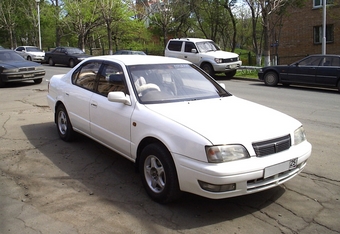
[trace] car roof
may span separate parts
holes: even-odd
[[[183,64],[188,64],[192,63],[185,60],[169,57],[160,56],[146,55],[141,55],[137,54],[139,55],[113,55],[95,56],[88,59],[87,60],[87,61],[92,60],[103,60],[107,61],[118,62],[118,61],[125,64],[126,65],[135,65],[156,64],[166,64],[170,63]],[[143,57],[141,60],[141,56]]]
[[[175,39],[170,39],[173,40],[187,41],[198,42],[211,41],[213,41],[209,39],[197,38],[173,38]]]

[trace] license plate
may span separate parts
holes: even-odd
[[[296,168],[297,166],[298,159],[296,158],[291,160],[265,168],[264,173],[264,178],[267,178],[280,173],[283,172]]]

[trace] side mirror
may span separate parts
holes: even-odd
[[[195,49],[191,49],[192,54],[193,53],[197,53],[197,50]]]
[[[108,95],[108,100],[111,102],[115,102],[122,103],[126,105],[131,105],[131,101],[130,100],[129,95],[125,95],[125,93],[120,91],[113,91],[115,92],[110,92]]]

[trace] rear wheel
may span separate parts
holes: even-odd
[[[340,82],[339,80],[337,87],[338,87],[338,91],[340,92]]]
[[[201,65],[201,68],[207,73],[211,76],[214,77],[214,71],[212,65],[208,63],[203,63],[205,64]]]
[[[56,116],[56,120],[58,133],[61,139],[65,141],[71,141],[73,137],[74,133],[72,126],[65,107],[63,106],[65,105],[60,105],[57,107]]]
[[[264,81],[266,85],[271,86],[276,86],[278,83],[278,77],[277,73],[270,71],[266,73],[265,73],[264,77]]]
[[[151,198],[157,202],[162,203],[167,203],[175,200],[180,197],[181,193],[179,187],[177,174],[175,166],[171,155],[165,147],[161,145],[156,143],[152,143],[144,148],[142,152],[139,165],[139,169],[141,176],[142,182],[146,191]]]

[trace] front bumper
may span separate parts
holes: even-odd
[[[219,199],[249,194],[269,189],[279,185],[291,179],[302,171],[306,164],[307,160],[311,154],[312,147],[310,143],[306,141],[297,146],[293,146],[288,150],[275,154],[262,157],[253,156],[248,159],[216,164],[201,162],[179,155],[174,155],[179,181],[181,190],[212,199]],[[297,157],[297,166],[293,169],[283,171],[279,171],[264,179],[265,169],[293,159]],[[218,185],[235,185],[233,190],[220,192],[212,192],[204,189],[200,186],[199,181],[201,181],[207,184]]]
[[[226,72],[238,69],[239,68],[242,66],[242,61],[240,60],[235,62],[229,63],[217,63],[213,64],[213,68],[215,72]]]
[[[35,72],[30,71],[26,72],[6,73],[2,73],[0,77],[1,81],[5,83],[6,82],[12,82],[23,81],[39,79],[43,79],[45,75],[46,72],[44,70],[41,70],[37,71],[33,71]]]

